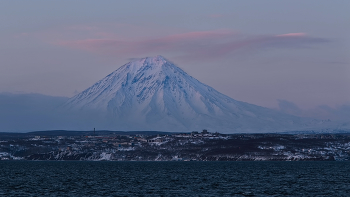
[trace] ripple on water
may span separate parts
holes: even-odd
[[[350,196],[350,162],[61,162],[43,161],[39,162],[23,161],[0,162],[0,196],[7,196],[95,196],[183,196],[279,196],[283,195],[300,196]]]

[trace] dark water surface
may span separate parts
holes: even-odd
[[[0,165],[0,196],[286,196],[350,196],[350,162],[100,162],[36,161],[2,161]]]

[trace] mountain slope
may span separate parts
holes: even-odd
[[[266,108],[243,102],[237,101],[196,80],[181,69],[170,62],[161,56],[145,58],[130,62],[121,67],[79,94],[70,99],[64,106],[65,109],[76,111],[84,111],[95,110],[105,114],[110,120],[108,126],[118,130],[152,130],[183,131],[200,130],[205,128],[212,131],[225,132],[271,132],[295,129],[304,123],[300,118],[288,115]]]

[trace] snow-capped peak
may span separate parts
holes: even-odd
[[[163,57],[159,55],[154,57],[148,57],[132,61],[124,65],[101,80],[89,88],[72,98],[66,103],[65,107],[70,109],[87,110],[92,109],[106,112],[112,119],[114,129],[135,130],[155,130],[182,131],[199,130],[204,128],[215,129],[221,132],[231,130],[231,132],[248,130],[257,132],[260,129],[275,129],[287,124],[292,125],[300,119],[295,117],[281,114],[272,110],[243,102],[237,101],[220,93],[212,88],[202,83],[190,76],[181,69]]]
[[[151,70],[155,70],[159,69],[167,63],[170,62],[163,57],[159,55],[152,57],[148,57],[140,59],[137,59],[126,64],[119,69],[129,69],[129,72],[136,72],[140,70],[140,69],[145,70],[149,69]],[[172,66],[174,64],[168,64],[168,66]]]

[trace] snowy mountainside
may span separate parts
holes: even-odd
[[[207,129],[224,133],[245,132],[272,132],[293,130],[308,127],[303,119],[266,108],[235,100],[200,82],[161,56],[154,56],[132,61],[124,65],[87,89],[67,101],[63,108],[72,111],[81,111],[96,110],[105,113],[111,120],[108,124],[109,129],[122,130],[142,130],[187,131]]]

